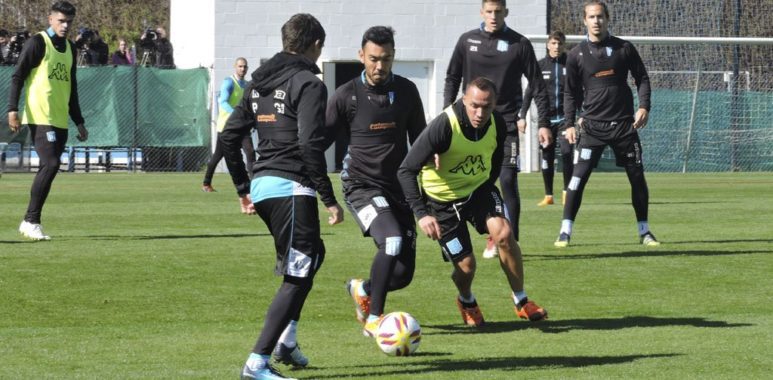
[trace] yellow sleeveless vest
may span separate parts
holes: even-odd
[[[234,87],[227,102],[233,107],[239,104],[244,92],[244,89],[239,83],[235,76],[232,75],[231,78],[234,83]],[[222,132],[224,128],[228,118],[230,116],[230,112],[227,112],[221,108],[219,112],[217,123],[217,131]]]
[[[468,140],[463,134],[460,123],[451,106],[443,110],[448,116],[452,133],[451,143],[447,151],[439,155],[440,163],[440,169],[435,171],[434,162],[423,167],[420,176],[421,185],[425,194],[436,201],[448,202],[467,197],[490,177],[492,156],[497,144],[496,137],[496,126],[492,115],[491,124],[482,139],[475,141]]]
[[[71,73],[73,58],[69,41],[66,42],[65,52],[61,53],[56,50],[46,31],[38,33],[43,37],[46,47],[44,56],[39,66],[33,68],[25,81],[25,105],[22,118],[22,124],[30,124],[49,125],[63,129],[68,129],[69,105],[71,86]]]

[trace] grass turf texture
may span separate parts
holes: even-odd
[[[623,173],[596,173],[590,181],[569,249],[553,248],[561,217],[561,205],[537,208],[543,192],[540,174],[520,175],[522,204],[521,231],[529,296],[550,311],[550,320],[536,324],[515,319],[504,277],[496,261],[479,259],[474,290],[489,325],[479,329],[463,327],[454,303],[455,292],[449,277],[451,266],[441,260],[436,243],[419,236],[416,277],[409,288],[390,294],[386,311],[408,311],[416,317],[423,327],[422,343],[415,357],[391,358],[381,353],[373,340],[362,336],[343,283],[347,278],[367,276],[374,251],[372,240],[363,238],[348,212],[343,225],[322,227],[328,253],[305,308],[298,337],[312,367],[300,371],[279,367],[287,375],[304,379],[409,379],[612,378],[765,378],[773,371],[773,228],[773,177],[769,174],[649,174],[651,228],[664,245],[650,250],[639,245],[627,181]],[[24,242],[16,232],[28,200],[31,174],[5,174],[0,182],[0,378],[192,378],[221,379],[236,378],[260,330],[265,311],[280,281],[273,274],[273,240],[259,218],[241,215],[228,177],[216,175],[217,194],[200,192],[201,174],[59,174],[43,213],[43,224],[52,242]],[[485,241],[477,237],[476,245],[482,250]]]

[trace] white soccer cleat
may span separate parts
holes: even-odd
[[[50,240],[50,236],[44,234],[42,230],[42,226],[39,224],[35,224],[23,221],[19,227],[19,231],[24,237],[28,239],[37,241]]]
[[[498,257],[499,255],[498,249],[496,245],[491,238],[492,237],[488,237],[487,241],[487,245],[482,255],[484,259],[490,259]]]

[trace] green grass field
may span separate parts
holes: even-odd
[[[362,336],[343,283],[347,278],[367,276],[374,249],[371,239],[362,238],[349,213],[343,225],[322,227],[328,254],[303,313],[298,336],[312,367],[298,371],[279,366],[285,374],[304,379],[331,379],[696,378],[770,378],[773,368],[773,176],[769,174],[649,174],[651,227],[663,245],[651,250],[639,246],[628,185],[623,173],[595,173],[590,181],[569,249],[552,248],[561,220],[561,207],[537,208],[543,187],[539,174],[520,175],[523,208],[521,226],[528,295],[551,312],[549,321],[535,324],[515,319],[504,276],[496,262],[480,259],[474,289],[489,325],[478,330],[462,326],[455,304],[449,264],[442,262],[436,243],[419,236],[417,269],[413,285],[390,296],[386,311],[410,311],[422,323],[423,337],[417,356],[391,359],[380,352],[373,341]],[[3,174],[0,183],[0,379],[62,378],[67,379],[236,379],[261,327],[266,308],[280,281],[273,274],[273,240],[258,217],[241,216],[228,176],[218,175],[213,183],[220,193],[200,193],[201,174],[59,174],[44,211],[42,224],[54,240],[38,243],[23,241],[16,232],[28,200],[32,174]]]

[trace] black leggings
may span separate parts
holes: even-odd
[[[30,223],[37,224],[41,224],[41,219],[42,209],[49,193],[53,182],[59,170],[61,162],[61,156],[64,151],[68,136],[68,129],[58,128],[46,125],[29,125],[35,150],[39,158],[39,169],[34,179],[30,193],[30,199],[27,211],[24,220]]]
[[[292,320],[299,321],[301,311],[313,284],[313,277],[302,278],[285,275],[284,280],[277,292],[267,312],[265,321],[259,337],[253,349],[254,353],[262,355],[270,355],[287,325]]]
[[[204,185],[211,185],[213,175],[219,162],[223,158],[222,147],[220,140],[220,133],[219,133],[213,154],[208,163],[207,168],[203,182]],[[255,163],[255,152],[252,141],[252,133],[245,135],[242,141],[242,149],[247,160],[247,166],[246,166],[248,173],[251,176],[253,164]]]
[[[601,156],[603,149],[600,149],[594,152],[591,160],[580,160],[574,164],[573,176],[577,182],[568,187],[566,202],[563,212],[563,218],[574,221],[581,205],[584,188],[588,181],[593,169]],[[648,186],[645,179],[643,166],[634,164],[628,164],[624,166],[631,186],[631,198],[637,221],[648,221]]]
[[[502,166],[499,177],[502,193],[513,233],[516,241],[519,241],[519,229],[520,207],[521,209],[517,177],[517,168],[514,167]]]
[[[564,138],[559,139],[558,137],[547,147],[541,149],[543,161],[541,167],[545,191],[545,195],[553,195],[553,185],[555,168],[556,142],[560,147],[562,164],[563,180],[563,190],[566,191],[572,176],[573,166],[573,152],[572,145]]]
[[[380,213],[372,223],[369,230],[378,248],[371,267],[370,278],[363,286],[371,296],[370,309],[370,314],[379,315],[383,314],[387,292],[401,289],[406,287],[411,283],[415,269],[415,230],[407,229],[399,224],[393,213]]]

